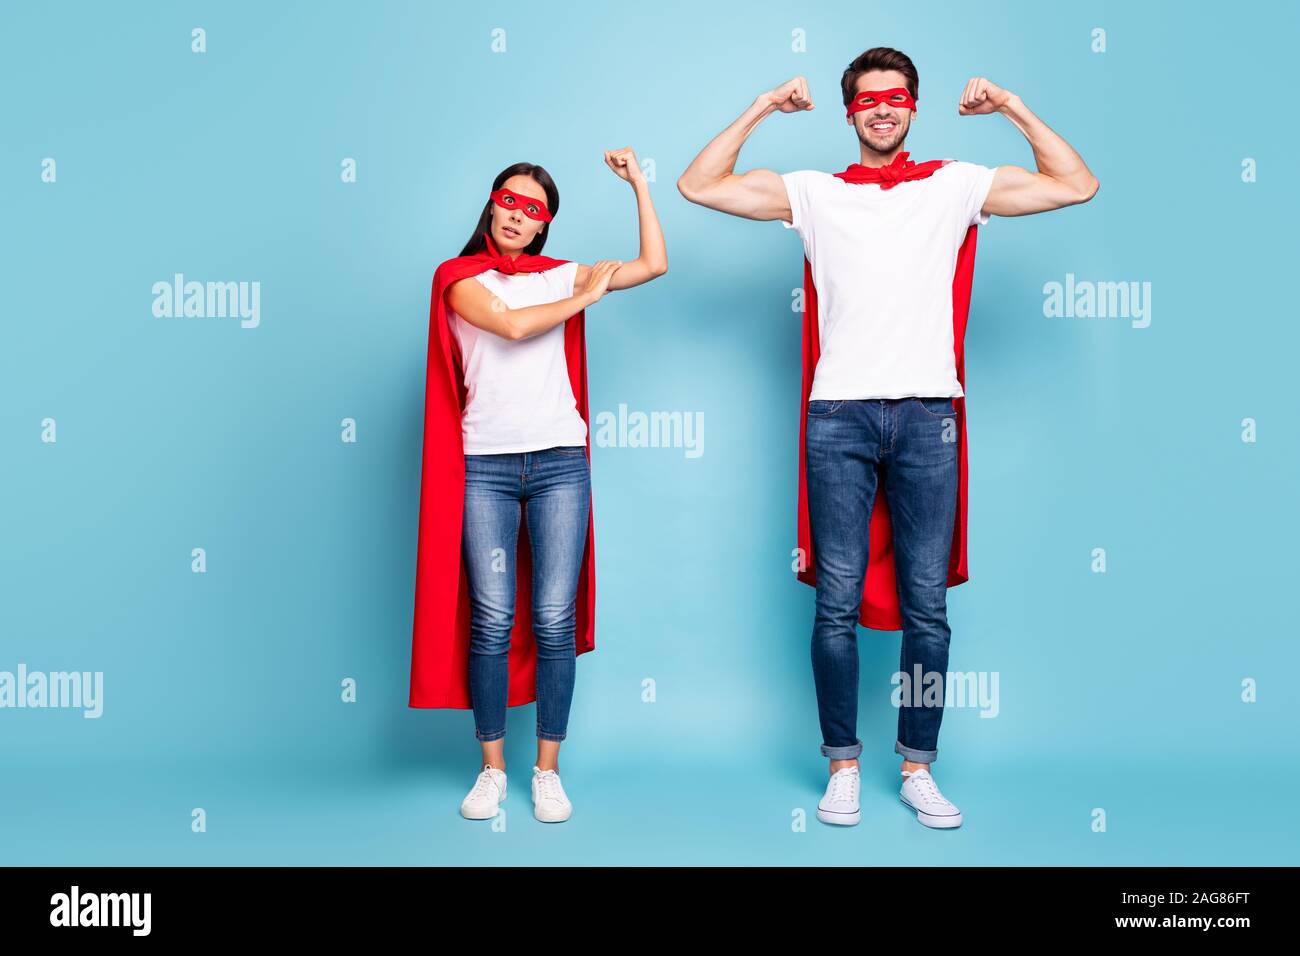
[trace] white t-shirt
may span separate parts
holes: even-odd
[[[817,291],[821,349],[809,399],[900,398],[910,396],[957,397],[963,394],[955,369],[952,302],[952,285],[957,253],[970,225],[989,222],[980,213],[996,169],[954,160],[923,179],[901,182],[886,190],[875,184],[851,184],[823,171],[800,171],[783,174],[793,221],[782,225],[796,230],[801,237]]]
[[[461,421],[465,454],[496,454],[534,451],[556,446],[586,445],[587,427],[578,410],[568,373],[564,343],[566,322],[557,324],[545,332],[520,340],[510,340],[472,325],[448,307],[448,320],[460,342],[468,401]],[[474,278],[511,308],[521,308],[571,297],[579,263],[570,262],[543,272],[506,275],[492,269]]]

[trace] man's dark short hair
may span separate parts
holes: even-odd
[[[904,75],[906,88],[914,99],[918,99],[919,77],[915,65],[907,55],[895,49],[884,47],[878,47],[867,50],[852,61],[843,73],[841,81],[843,100],[846,107],[853,101],[857,80],[861,74],[872,71],[895,71]]]

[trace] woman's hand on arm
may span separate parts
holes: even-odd
[[[518,340],[534,336],[562,323],[575,314],[598,301],[608,289],[611,278],[621,265],[618,261],[600,261],[591,267],[579,267],[588,271],[581,279],[575,275],[574,295],[563,299],[513,310],[473,277],[454,282],[446,292],[447,303],[457,314],[476,327],[510,340]]]
[[[650,193],[649,185],[642,172],[631,147],[605,151],[605,162],[613,172],[633,187],[638,209],[640,246],[638,258],[624,263],[614,273],[608,285],[609,290],[624,289],[645,283],[666,273],[668,266],[665,241]],[[591,267],[580,265],[575,281],[575,288],[585,282]]]

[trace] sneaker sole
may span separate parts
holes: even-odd
[[[933,815],[922,812],[909,803],[906,799],[900,796],[900,801],[907,807],[915,812],[919,822],[928,827],[935,828],[956,828],[962,825],[963,819],[960,813],[953,815]]]
[[[557,823],[567,821],[571,816],[572,812],[571,808],[559,816],[550,816],[544,815],[539,812],[535,804],[534,809],[534,816],[539,822],[548,823]]]
[[[860,821],[860,811],[856,811],[852,813],[842,813],[824,810],[818,806],[816,813],[817,820],[826,824],[845,826],[857,825]]]
[[[462,817],[472,820],[480,820],[491,819],[499,813],[499,807],[494,809],[490,812],[476,811],[467,811],[463,806],[460,811]]]

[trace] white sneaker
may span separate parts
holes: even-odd
[[[817,819],[826,824],[841,825],[857,825],[860,820],[859,798],[860,788],[860,774],[857,766],[850,766],[841,769],[831,776],[824,795],[818,805],[816,813]]]
[[[474,785],[461,804],[460,812],[466,819],[489,819],[497,815],[500,802],[506,797],[507,779],[504,771],[486,765],[479,774]]]
[[[934,828],[954,828],[962,825],[962,816],[958,808],[945,798],[941,794],[930,773],[926,770],[913,771],[902,771],[903,781],[899,799],[916,812],[918,821],[926,826]]]
[[[534,805],[534,815],[538,821],[552,823],[568,820],[572,812],[572,806],[565,793],[558,773],[553,770],[542,771],[534,765],[532,783],[532,797]]]

